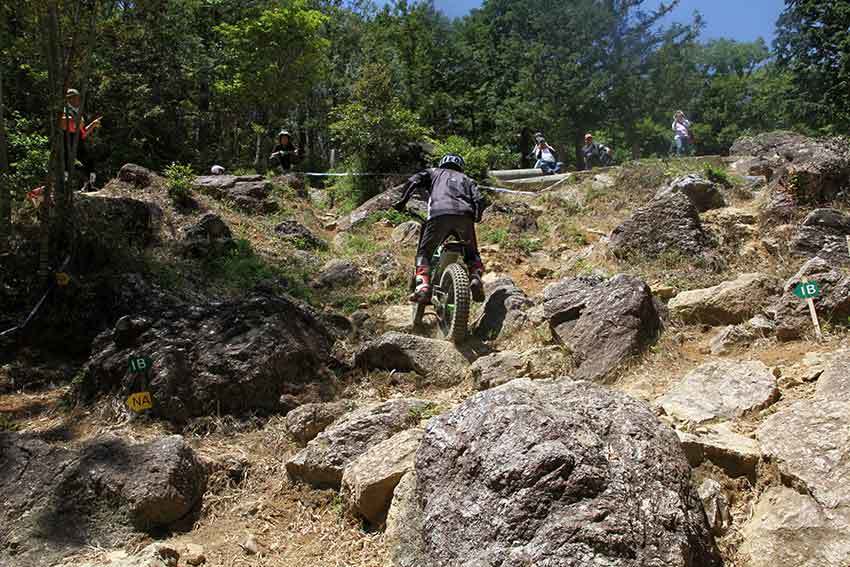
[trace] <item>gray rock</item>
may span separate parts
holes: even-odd
[[[662,407],[666,413],[680,420],[699,423],[715,420],[719,418],[728,419],[741,417],[749,413],[763,409],[776,401],[779,395],[775,377],[765,365],[759,361],[742,361],[714,360],[705,363],[689,373],[667,393],[658,400],[658,405]]]
[[[418,448],[424,432],[420,427],[401,432],[374,446],[345,467],[342,479],[341,496],[348,509],[364,518],[373,525],[378,525],[385,520],[396,486],[404,475],[413,469],[415,453]]]
[[[130,556],[126,551],[121,550],[109,553],[103,561],[81,563],[77,562],[60,564],[56,567],[177,567],[180,556],[179,552],[170,545],[159,543],[152,543]],[[188,563],[194,566],[195,563]]]
[[[362,281],[362,274],[358,266],[349,260],[339,259],[332,259],[323,266],[315,281],[315,286],[321,288],[330,288],[342,286],[356,286]]]
[[[421,512],[416,499],[416,474],[412,470],[403,476],[395,489],[386,521],[385,539],[389,548],[390,567],[414,567],[425,565],[423,557],[422,526]]]
[[[415,221],[407,221],[395,227],[391,236],[393,242],[404,245],[405,244],[417,243],[421,227],[420,223]]]
[[[680,193],[673,193],[654,199],[644,207],[637,209],[631,217],[615,228],[610,237],[609,249],[618,257],[623,258],[639,257],[652,258],[665,253],[675,252],[692,257],[703,256],[714,247],[713,239],[702,227],[697,209],[688,197]]]
[[[668,305],[672,316],[680,319],[686,323],[697,323],[713,325],[726,325],[740,323],[750,318],[767,306],[780,290],[780,282],[770,276],[759,273],[747,273],[739,276],[735,280],[724,282],[713,287],[682,292],[669,301]]]
[[[845,350],[834,353],[826,364],[818,380],[815,399],[825,401],[835,401],[850,402],[850,350]]]
[[[233,199],[240,197],[248,197],[259,200],[264,200],[271,194],[271,183],[263,179],[255,181],[237,181],[233,186],[227,190],[227,196]]]
[[[328,244],[303,225],[293,220],[286,220],[275,226],[275,233],[285,239],[291,241],[297,248],[318,249],[324,250],[328,248]]]
[[[146,187],[150,185],[154,174],[148,169],[138,165],[130,163],[127,163],[120,168],[118,175],[118,179],[127,183],[131,183],[137,187],[142,188]]]
[[[83,402],[92,402],[104,395],[117,395],[122,402],[138,385],[138,377],[127,372],[127,360],[132,354],[152,357],[153,369],[148,387],[153,399],[152,415],[179,424],[185,423],[189,418],[223,413],[276,412],[291,408],[299,403],[320,401],[333,396],[334,378],[328,367],[335,363],[330,354],[334,336],[331,330],[311,308],[285,296],[254,295],[247,298],[201,305],[180,305],[146,312],[153,323],[129,345],[114,343],[112,332],[102,333],[96,340],[76,393]],[[296,403],[281,404],[281,396],[291,396]]]
[[[305,446],[339,417],[354,407],[353,402],[341,400],[336,402],[318,403],[309,403],[299,406],[286,414],[286,420],[287,430],[299,446]]]
[[[518,329],[527,321],[525,311],[533,306],[533,301],[509,278],[500,280],[499,285],[486,287],[487,295],[480,315],[473,325],[475,335],[482,340],[493,340],[499,337],[503,332],[509,333]]]
[[[694,433],[689,432],[677,431],[683,449],[691,466],[697,467],[705,461],[709,461],[721,468],[731,477],[745,476],[755,483],[757,467],[761,454],[758,442],[752,438],[741,435],[732,431],[727,422],[699,427]]]
[[[801,282],[804,277],[817,282],[821,290],[821,296],[813,300],[820,319],[845,324],[850,316],[850,277],[830,262],[821,258],[812,258],[796,274],[785,283],[782,295],[765,311],[776,324],[776,337],[782,341],[793,340],[813,331],[812,324],[807,304],[793,295],[793,289]]]
[[[232,197],[232,201],[234,206],[241,211],[253,214],[270,214],[279,211],[279,205],[275,202],[257,198],[244,194],[238,194]]]
[[[746,560],[749,567],[840,567],[850,563],[850,516],[846,509],[840,510],[825,509],[812,497],[783,486],[774,486],[767,489],[760,497],[753,511],[752,517],[743,530],[743,544],[740,549],[740,556]]]
[[[236,246],[232,239],[232,233],[229,227],[218,215],[211,213],[205,213],[195,224],[191,225],[184,230],[184,238],[182,244],[181,254],[188,257],[203,258],[222,255],[234,250]]]
[[[265,178],[261,175],[237,176],[233,175],[208,175],[196,177],[193,188],[197,190],[208,194],[216,198],[222,198],[226,196],[229,190],[233,188],[237,183],[250,182],[263,182]]]
[[[764,457],[776,462],[783,477],[795,487],[811,495],[818,503],[827,508],[850,508],[850,401],[799,401],[769,417],[756,432]]]
[[[483,390],[502,385],[512,380],[525,377],[533,379],[558,379],[568,375],[572,365],[572,361],[567,350],[557,346],[531,349],[520,354],[514,351],[506,351],[494,353],[477,359],[471,366],[471,371],[474,385],[477,390]]]
[[[848,264],[850,260],[847,238],[850,234],[850,216],[836,209],[817,209],[808,214],[790,243],[790,249],[792,253],[799,256],[824,258],[830,262]]]
[[[446,567],[461,565],[543,565],[554,567],[599,565],[636,567],[649,565],[713,567],[721,564],[700,500],[690,483],[690,470],[673,431],[662,425],[647,406],[624,395],[586,382],[537,382],[520,380],[474,395],[452,411],[430,421],[416,458],[417,497],[422,519],[422,566]]]
[[[729,509],[729,501],[720,483],[712,479],[705,479],[700,485],[698,489],[698,493],[705,509],[709,524],[714,534],[719,535],[725,532],[731,526],[732,520]]]
[[[726,205],[725,199],[716,184],[696,174],[690,174],[674,180],[668,186],[661,189],[656,193],[656,198],[663,197],[673,193],[682,193],[690,200],[699,212],[725,207]]]
[[[710,351],[712,355],[722,355],[727,354],[737,347],[744,347],[749,345],[758,338],[758,334],[746,324],[741,324],[737,325],[729,325],[720,330],[710,341]]]
[[[469,363],[463,354],[449,341],[430,339],[414,335],[395,332],[388,332],[380,337],[361,346],[355,356],[355,365],[362,368],[371,369],[394,370],[404,372],[412,371],[422,377],[427,384],[445,387],[456,385],[464,378],[469,367]]]
[[[199,511],[208,473],[189,445],[179,436],[166,437],[138,445],[130,445],[118,437],[107,436],[73,449],[48,444],[28,434],[0,433],[0,453],[4,463],[0,478],[0,488],[5,496],[0,516],[4,529],[0,534],[0,563],[7,565],[45,566],[54,564],[58,557],[94,541],[106,546],[122,545],[131,532],[138,530],[154,532],[188,519]]]
[[[287,474],[294,480],[304,482],[318,488],[340,488],[345,467],[374,446],[400,432],[418,424],[421,416],[431,405],[429,401],[418,399],[394,399],[386,402],[371,405],[355,410],[323,431],[291,459],[286,464]]]
[[[339,220],[338,229],[343,232],[348,231],[364,224],[374,213],[389,210],[393,204],[399,200],[402,193],[403,185],[397,185],[381,193],[367,201],[347,216]],[[421,201],[413,200],[409,204],[410,207],[421,213],[425,213],[428,207]]]
[[[568,278],[544,289],[544,312],[549,320],[553,336],[570,349],[578,367],[573,376],[577,379],[604,381],[610,379],[615,370],[630,358],[640,353],[656,339],[662,327],[659,309],[647,284],[636,277],[620,274],[606,281],[595,278]]]

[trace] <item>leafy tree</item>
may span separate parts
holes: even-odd
[[[799,107],[803,116],[808,122],[817,124],[827,131],[850,132],[850,0],[786,0],[786,8],[777,22],[777,35],[775,46],[780,66],[793,74],[795,84],[799,90]]]

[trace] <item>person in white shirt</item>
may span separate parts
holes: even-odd
[[[677,156],[690,155],[692,142],[691,123],[685,116],[681,110],[675,113],[672,128],[674,132],[674,137],[675,151]]]
[[[557,155],[555,149],[546,143],[545,139],[539,137],[538,144],[533,151],[531,156],[536,160],[535,167],[540,169],[547,174],[558,173],[561,168],[561,164],[557,162]]]

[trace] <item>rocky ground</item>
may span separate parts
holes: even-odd
[[[850,148],[844,140],[812,140],[786,132],[738,140],[728,157],[641,161],[564,178],[533,195],[496,195],[479,232],[487,273],[487,301],[477,308],[471,340],[457,347],[439,339],[432,321],[414,335],[404,297],[419,226],[389,210],[393,188],[352,212],[335,208],[333,188],[307,187],[298,177],[199,177],[189,203],[173,205],[161,176],[130,164],[100,192],[78,198],[80,227],[68,285],[55,288],[38,320],[21,336],[4,342],[0,365],[0,488],[0,564],[16,566],[315,566],[426,566],[487,565],[584,566],[845,566],[850,564],[850,339]],[[36,244],[32,211],[21,210],[14,253],[0,256],[0,331],[20,322],[34,303]],[[806,304],[791,293],[804,279],[818,281],[822,339],[816,337]],[[153,408],[135,415],[124,400],[142,388],[152,394]],[[150,374],[130,373],[130,357],[150,357]]]

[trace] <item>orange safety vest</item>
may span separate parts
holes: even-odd
[[[65,131],[73,134],[77,132],[78,124],[81,138],[86,139],[89,133],[85,127],[84,116],[80,115],[78,111],[73,110],[72,107],[66,105],[60,120],[60,128]]]

